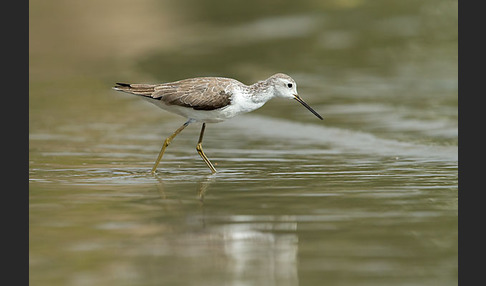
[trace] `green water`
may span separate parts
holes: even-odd
[[[31,285],[457,285],[457,180],[457,1],[242,1],[139,1],[135,4],[112,1],[70,3],[55,0],[30,2],[29,197],[29,272]],[[164,82],[191,77],[212,75],[233,77],[249,84],[278,72],[288,73],[297,81],[300,96],[326,119],[322,122],[296,102],[274,99],[258,110],[222,123],[207,125],[203,148],[219,172],[213,176],[195,150],[201,124],[191,124],[169,146],[155,176],[149,173],[163,140],[186,121],[138,98],[110,90],[114,82]]]

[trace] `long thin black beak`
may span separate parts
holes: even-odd
[[[314,110],[306,103],[297,95],[294,95],[294,99],[298,101],[300,103],[316,116],[320,119],[323,120],[323,117]]]

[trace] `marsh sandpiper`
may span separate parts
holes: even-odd
[[[202,127],[196,149],[198,153],[210,169],[212,173],[216,173],[216,169],[204,153],[202,147],[202,142],[206,124],[220,122],[243,113],[251,112],[261,107],[269,100],[275,97],[294,99],[300,103],[321,120],[324,118],[302,100],[297,93],[297,84],[289,75],[278,73],[265,80],[250,85],[246,85],[234,79],[219,77],[202,77],[186,79],[162,84],[137,84],[119,83],[112,89],[141,96],[161,108],[187,118],[187,121],[165,140],[153,167],[151,173],[155,172],[167,147],[180,132],[192,122],[202,122]]]

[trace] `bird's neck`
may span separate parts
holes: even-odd
[[[264,103],[274,97],[274,87],[271,85],[266,81],[261,81],[249,86],[250,93],[249,91],[249,93],[252,101],[256,103]]]

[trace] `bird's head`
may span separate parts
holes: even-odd
[[[320,115],[307,104],[300,98],[297,92],[297,85],[295,81],[291,77],[283,73],[279,73],[274,75],[268,79],[274,87],[274,92],[275,96],[290,99],[294,99],[300,103],[316,116],[320,119],[323,120],[322,116]]]

